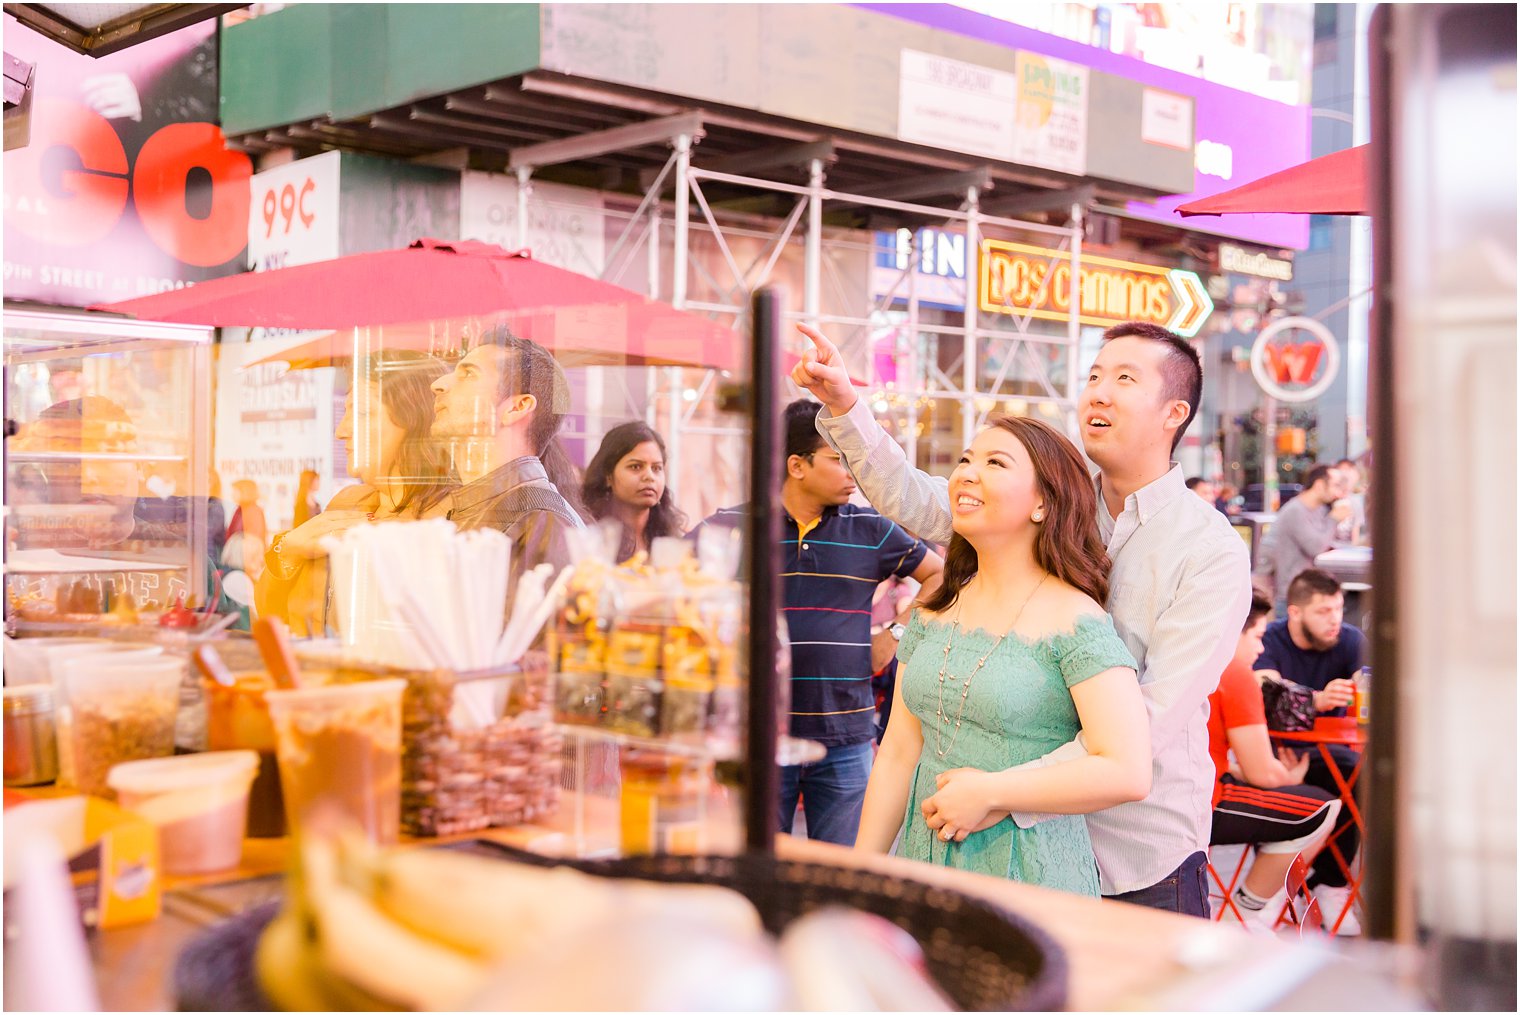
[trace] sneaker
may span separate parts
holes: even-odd
[[[1270,934],[1274,933],[1278,916],[1282,911],[1286,896],[1285,891],[1279,891],[1259,910],[1250,910],[1241,905],[1237,896],[1235,902],[1244,926],[1249,932]]]
[[[1334,887],[1323,885],[1316,885],[1310,891],[1319,902],[1325,927],[1327,931],[1334,925],[1346,903],[1350,893],[1349,887],[1343,886]],[[1362,934],[1360,924],[1354,906],[1345,913],[1336,934],[1340,936],[1353,936]]]

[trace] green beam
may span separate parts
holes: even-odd
[[[270,129],[317,117],[354,118],[430,96],[447,93],[536,69],[540,64],[540,8],[538,4],[293,4],[273,13],[222,29],[222,125],[228,135]]]

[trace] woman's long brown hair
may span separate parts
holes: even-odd
[[[1110,561],[1097,533],[1095,488],[1082,457],[1072,442],[1049,424],[1023,417],[1004,416],[991,419],[988,424],[1013,434],[1029,453],[1045,510],[1033,551],[1038,565],[1055,577],[1091,597],[1100,605],[1106,605],[1109,588]],[[961,590],[979,570],[977,551],[961,535],[955,534],[947,550],[941,584],[922,606],[931,612],[942,613],[955,603]]]

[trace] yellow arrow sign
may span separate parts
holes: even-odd
[[[1105,326],[1126,321],[1140,321],[1160,325],[1188,338],[1195,335],[1215,308],[1200,279],[1194,272],[1086,254],[1081,258],[1079,320],[1085,324]],[[984,312],[1066,321],[1072,310],[1073,285],[1070,253],[1055,249],[988,239],[981,243],[979,263],[979,305]]]

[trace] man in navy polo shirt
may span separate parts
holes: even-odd
[[[1353,679],[1366,661],[1365,640],[1360,630],[1343,622],[1344,595],[1337,580],[1325,571],[1311,568],[1300,571],[1286,587],[1287,618],[1269,625],[1263,638],[1263,650],[1253,667],[1258,675],[1276,676],[1314,690],[1314,708],[1323,715],[1342,716],[1353,695]],[[1321,851],[1312,865],[1311,884],[1325,914],[1340,914],[1349,893],[1346,879],[1329,848]],[[1337,794],[1337,784],[1318,751],[1312,751],[1304,783]],[[1354,857],[1359,843],[1358,830],[1348,814],[1344,814],[1333,836],[1344,857]],[[1343,776],[1348,778],[1357,761],[1357,751],[1341,745],[1330,745],[1330,753]],[[1348,912],[1338,928],[1341,935],[1358,933],[1360,928],[1354,913]]]
[[[944,564],[939,555],[875,511],[848,503],[856,484],[837,453],[826,446],[814,423],[821,404],[804,398],[787,406],[784,417],[786,473],[782,489],[784,607],[792,653],[790,734],[821,743],[828,749],[824,758],[812,764],[781,767],[780,828],[790,833],[800,793],[810,838],[847,845],[854,844],[874,753],[874,696],[871,683],[871,620],[873,591],[892,575],[925,582],[939,574]],[[743,506],[718,511],[702,524],[739,525],[747,512]]]

